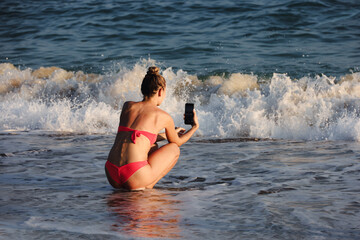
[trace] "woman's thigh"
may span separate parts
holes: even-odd
[[[179,147],[175,143],[170,143],[163,146],[151,154],[148,159],[149,164],[146,166],[138,170],[134,175],[130,177],[126,185],[132,188],[137,188],[146,187],[149,185],[153,185],[169,172],[176,163],[180,153]]]
[[[180,150],[178,146],[174,143],[170,143],[163,146],[151,154],[148,159],[149,165],[151,166],[152,170],[152,174],[157,175],[162,173],[168,166],[174,164],[172,163],[176,162],[180,154]]]

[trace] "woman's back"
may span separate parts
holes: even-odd
[[[146,102],[128,102],[124,104],[122,113],[120,119],[120,125],[128,127],[133,129],[142,130],[154,133],[156,133],[160,130],[161,126],[158,126],[161,124],[159,120],[160,120],[161,116],[164,112],[157,107],[153,105]]]
[[[151,134],[155,134],[161,130],[161,118],[164,118],[164,112],[158,108],[143,102],[128,102],[124,104],[120,120],[120,126],[129,128],[133,130],[144,131]],[[136,142],[135,144],[132,140],[132,135],[135,133],[131,131],[122,131],[118,132],[113,146],[109,154],[108,160],[112,163],[118,166],[121,166],[132,162],[143,161],[147,159],[149,151],[152,145],[149,138],[143,134],[139,134],[135,136]]]

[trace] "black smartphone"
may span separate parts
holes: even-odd
[[[185,106],[185,118],[184,120],[185,124],[189,125],[193,125],[194,123],[194,112],[193,114],[194,104],[192,103],[186,103]]]

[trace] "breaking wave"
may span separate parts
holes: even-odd
[[[286,74],[273,73],[272,77],[266,78],[251,74],[236,73],[202,77],[188,74],[186,71],[163,68],[161,73],[167,81],[167,97],[160,107],[166,111],[174,118],[176,125],[183,126],[184,103],[194,101],[198,115],[200,124],[198,136],[208,138],[220,138],[241,137],[308,140],[339,140],[360,141],[360,73],[358,72],[336,77],[321,75],[311,77],[305,76],[299,79],[293,79]],[[140,90],[141,82],[149,66],[158,65],[153,59],[143,59],[130,68],[119,65],[114,70],[100,74],[86,73],[79,71],[69,71],[56,67],[43,67],[34,70],[29,68],[21,69],[9,63],[0,63],[0,131],[30,131],[37,130],[92,134],[107,134],[116,132],[121,108],[124,102],[130,100],[139,101],[143,99]]]

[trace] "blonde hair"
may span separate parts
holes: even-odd
[[[163,90],[166,86],[166,82],[164,78],[159,73],[159,68],[154,66],[153,67],[149,67],[147,73],[144,78],[141,85],[141,91],[145,98],[146,97],[150,97],[154,95],[160,88],[163,88]]]

